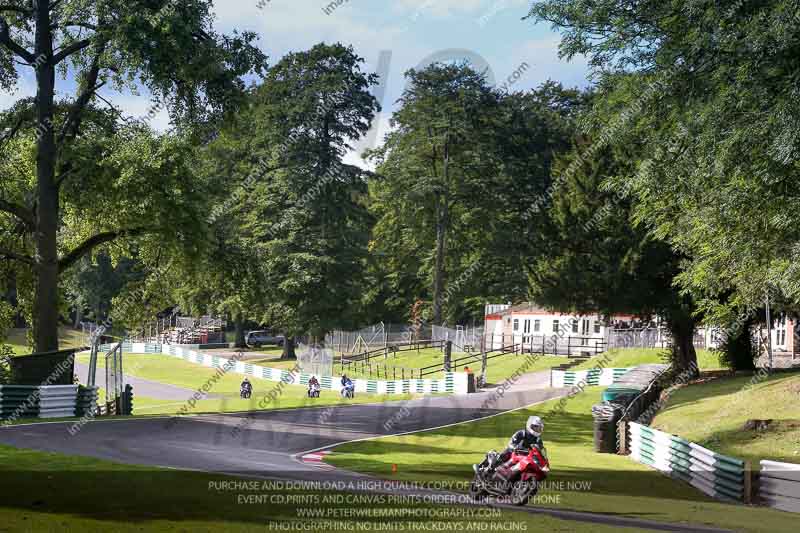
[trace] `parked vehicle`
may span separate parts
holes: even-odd
[[[541,482],[547,477],[550,467],[545,448],[534,446],[529,449],[520,448],[513,451],[509,459],[495,468],[490,467],[498,459],[498,452],[493,450],[489,452],[483,462],[473,466],[475,474],[469,488],[470,495],[477,500],[490,496],[501,497],[508,497],[512,504],[520,506],[524,505],[537,494]]]
[[[254,331],[248,332],[245,337],[245,341],[248,346],[255,347],[260,347],[264,345],[275,345],[279,347],[283,346],[285,342],[285,336],[281,335],[274,335],[267,331],[263,330]]]

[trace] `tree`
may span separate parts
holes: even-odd
[[[571,311],[580,314],[598,313],[607,317],[617,314],[635,314],[645,318],[658,315],[665,319],[673,337],[672,360],[676,370],[696,370],[697,361],[693,338],[696,321],[694,303],[674,286],[674,278],[680,271],[682,257],[674,253],[668,244],[653,238],[646,229],[633,223],[631,197],[604,188],[608,179],[631,171],[635,158],[629,153],[618,153],[606,148],[592,159],[578,159],[576,152],[563,156],[554,170],[566,177],[556,190],[548,210],[549,225],[543,233],[547,237],[532,256],[529,270],[534,298],[539,303],[563,311]],[[585,139],[579,146],[579,150],[586,146]]]
[[[800,271],[797,267],[798,217],[793,201],[800,193],[800,141],[797,124],[800,108],[796,93],[800,6],[789,0],[757,2],[705,2],[689,8],[681,3],[625,1],[546,0],[533,5],[531,16],[551,22],[563,32],[561,51],[564,56],[587,55],[601,81],[603,97],[598,99],[598,121],[609,122],[609,110],[629,116],[628,124],[613,136],[613,144],[641,146],[635,169],[616,185],[630,188],[637,198],[635,216],[650,225],[657,237],[667,240],[687,258],[678,283],[692,294],[715,323],[730,324],[744,310],[761,306],[768,290],[788,301],[791,309],[800,299]]]
[[[28,171],[34,175],[30,197],[20,196],[19,187],[9,188],[4,180],[0,193],[0,210],[22,225],[34,254],[5,249],[0,250],[0,257],[29,265],[33,273],[35,296],[32,304],[37,351],[57,350],[58,286],[60,275],[93,249],[111,241],[161,230],[165,227],[139,223],[132,226],[113,224],[115,216],[107,217],[100,232],[80,235],[84,239],[66,248],[60,238],[66,217],[83,215],[70,212],[65,203],[68,188],[79,186],[106,192],[114,188],[106,175],[85,172],[96,153],[79,155],[83,136],[88,133],[88,121],[102,86],[131,87],[143,84],[172,115],[175,123],[192,132],[191,124],[206,124],[226,102],[226,97],[242,90],[241,76],[261,67],[265,57],[251,44],[255,35],[247,33],[224,36],[213,31],[209,0],[172,1],[73,0],[28,2],[19,0],[0,5],[0,84],[5,90],[14,87],[21,68],[35,69],[37,96],[3,118],[7,129],[3,149],[8,151],[10,143],[26,140],[36,162]],[[127,155],[135,155],[130,149],[147,148],[143,128],[122,129],[115,140],[125,142]],[[68,73],[79,86],[73,100],[56,101],[57,73]],[[148,199],[162,193],[159,176],[149,182]],[[121,159],[113,152],[98,152],[106,156],[99,166]],[[121,176],[128,179],[129,168],[122,168]],[[128,187],[122,178],[115,185]]]
[[[113,298],[119,295],[123,288],[132,277],[131,271],[136,262],[129,258],[122,258],[115,264],[110,255],[101,249],[94,257],[86,256],[82,257],[71,270],[67,272],[62,281],[68,295],[66,299],[74,310],[75,316],[74,324],[76,328],[84,317],[84,313],[88,311],[89,317],[96,322],[101,322],[108,318],[110,311],[110,304]]]
[[[374,288],[369,300],[387,304],[390,316],[406,319],[409,311],[418,299],[433,303],[424,321],[460,323],[481,316],[485,301],[521,300],[528,293],[525,265],[529,237],[527,227],[534,233],[536,215],[531,217],[531,205],[546,192],[550,181],[550,168],[555,154],[568,148],[574,129],[573,119],[585,95],[550,82],[528,93],[503,94],[490,89],[481,75],[464,65],[432,65],[422,72],[409,71],[410,86],[393,118],[394,131],[388,135],[384,146],[371,154],[378,165],[376,175],[371,181],[371,209],[378,220],[373,232],[371,281]]]
[[[487,121],[497,113],[498,96],[488,85],[483,74],[477,73],[465,64],[433,64],[422,70],[407,71],[408,86],[400,100],[401,106],[391,119],[393,130],[387,135],[383,146],[369,155],[378,165],[378,175],[386,177],[376,191],[378,205],[396,202],[403,207],[402,212],[389,208],[385,218],[384,225],[392,229],[401,218],[409,217],[414,239],[422,238],[415,245],[417,249],[430,243],[431,257],[423,266],[430,272],[433,323],[441,324],[443,303],[445,297],[448,251],[456,217],[461,216],[460,209],[469,210],[474,204],[465,200],[472,195],[480,194],[482,186],[490,182],[488,177],[496,173],[489,157],[479,158],[480,146],[486,142]],[[425,232],[433,236],[433,243],[425,237]]]
[[[345,325],[358,310],[356,305],[363,289],[360,276],[365,264],[370,218],[362,199],[366,194],[366,182],[363,170],[341,163],[351,144],[368,131],[372,119],[379,106],[368,90],[377,82],[376,76],[362,73],[362,61],[349,46],[322,43],[308,51],[288,54],[269,71],[264,83],[253,92],[251,106],[240,114],[218,142],[230,144],[230,156],[218,151],[214,159],[219,164],[230,168],[236,184],[224,205],[237,222],[232,240],[253,256],[253,270],[247,279],[256,280],[237,290],[237,294],[251,289],[255,283],[260,300],[248,307],[251,316],[285,333],[284,358],[294,358],[295,337],[308,333],[312,339],[320,339],[333,327]]]

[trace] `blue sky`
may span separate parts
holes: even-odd
[[[365,59],[365,70],[377,72],[378,58],[383,50],[391,54],[386,82],[386,94],[382,102],[385,111],[376,121],[378,140],[385,131],[391,109],[404,88],[403,72],[431,59],[451,60],[465,53],[479,61],[485,61],[499,86],[524,63],[528,65],[512,86],[513,91],[530,89],[551,78],[568,86],[586,86],[588,69],[584,60],[576,59],[568,63],[558,58],[558,35],[547,25],[520,20],[528,12],[529,0],[344,0],[327,14],[323,9],[339,0],[261,0],[263,8],[259,7],[259,0],[216,1],[217,29],[227,33],[235,28],[255,31],[261,36],[260,45],[274,63],[287,52],[307,49],[321,41],[352,44],[359,55]],[[106,89],[103,94],[130,115],[145,116],[152,103],[147,95],[117,94]],[[6,107],[19,97],[33,94],[33,77],[29,75],[22,79],[14,95],[0,93],[0,105]],[[167,117],[163,113],[153,119],[152,124],[161,130],[168,127]],[[73,86],[70,80],[64,80],[58,86],[66,95]],[[359,162],[354,154],[347,158],[354,163]]]

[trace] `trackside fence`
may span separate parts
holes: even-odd
[[[766,506],[789,512],[800,513],[800,464],[782,463],[763,459],[760,463],[761,468],[758,485],[758,490],[760,503]]]
[[[750,503],[751,488],[751,474],[748,463],[739,459],[719,454],[681,438],[634,422],[628,422],[628,430],[630,457],[639,463],[650,466],[670,476],[690,484],[705,494],[717,499],[738,502]]]

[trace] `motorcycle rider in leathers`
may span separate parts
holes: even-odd
[[[545,448],[541,437],[544,426],[542,419],[537,416],[530,416],[527,421],[525,429],[519,430],[513,434],[505,451],[497,455],[495,459],[489,466],[492,470],[509,459],[515,449],[523,448],[529,449],[536,445],[540,450]]]

